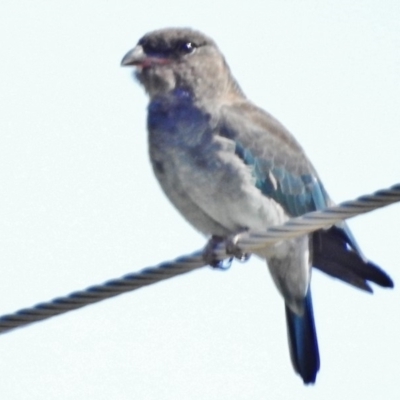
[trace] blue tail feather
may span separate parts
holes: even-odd
[[[295,370],[302,378],[305,384],[315,383],[317,373],[320,367],[320,362],[318,345],[314,319],[311,295],[310,289],[304,300],[304,311],[303,315],[297,315],[285,305],[290,354],[293,366]]]

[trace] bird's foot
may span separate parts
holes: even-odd
[[[238,241],[242,232],[239,232],[238,234],[232,235],[225,239],[225,241],[226,253],[235,257],[238,261],[243,262],[245,262],[249,260],[251,256],[251,254],[243,252],[237,244]],[[247,231],[246,229],[244,232]]]
[[[213,268],[218,269],[226,270],[226,269],[230,268],[231,264],[233,260],[233,257],[227,258],[229,259],[220,260],[217,258],[216,253],[217,248],[219,247],[221,243],[225,242],[225,238],[220,236],[213,235],[209,240],[206,245],[203,251],[203,258],[205,262]]]
[[[203,258],[211,267],[224,270],[228,269],[231,265],[234,257],[241,262],[246,262],[250,258],[250,254],[244,252],[237,246],[238,234],[227,237],[224,237],[213,235],[208,242],[203,251]],[[221,243],[224,243],[225,245],[226,254],[233,256],[223,260],[219,260],[216,256],[216,250]]]

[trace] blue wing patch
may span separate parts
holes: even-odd
[[[235,154],[243,160],[245,164],[252,167],[252,173],[255,179],[256,187],[264,194],[281,204],[288,213],[293,216],[299,216],[305,213],[326,207],[327,203],[327,198],[326,193],[322,185],[316,176],[309,174],[297,175],[288,171],[283,167],[278,167],[274,166],[272,161],[255,157],[249,149],[245,148],[236,140]]]

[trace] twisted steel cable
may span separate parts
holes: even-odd
[[[36,322],[110,298],[126,292],[130,291],[195,270],[202,267],[206,264],[203,258],[203,250],[199,250],[190,255],[180,257],[172,261],[164,262],[156,266],[146,268],[136,273],[129,274],[120,278],[111,280],[99,285],[95,285],[83,290],[74,292],[64,297],[60,297],[53,300],[0,317],[0,333],[4,333],[16,328]],[[342,220],[372,211],[391,204],[400,201],[400,184],[396,184],[390,188],[381,190],[369,195],[362,196],[353,201],[349,201],[317,211],[311,212],[299,217],[291,219],[283,225],[270,228],[263,232],[246,232],[235,236],[234,243],[244,252],[251,252],[257,249],[270,246],[280,241],[309,233],[319,229],[328,227]],[[217,259],[221,260],[227,257],[225,245],[221,243],[215,250],[215,255]]]

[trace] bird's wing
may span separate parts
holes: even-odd
[[[220,134],[234,140],[236,147],[236,153],[252,170],[256,184],[263,194],[272,198],[282,206],[290,216],[298,216],[308,212],[320,209],[333,204],[323,186],[315,170],[307,158],[301,147],[287,129],[269,114],[248,102],[244,102],[233,105],[225,106],[221,110]],[[389,276],[380,268],[365,258],[361,252],[350,230],[345,222],[341,222],[328,229],[318,231],[313,233],[312,259],[314,267],[334,277],[366,291],[372,291],[367,281],[386,287],[392,287],[393,283]]]
[[[222,107],[219,131],[221,136],[227,137],[235,142],[236,147],[235,151],[237,156],[242,159],[245,164],[251,167],[257,188],[265,195],[273,199],[282,206],[289,216],[298,216],[310,211],[326,207],[329,200],[315,170],[307,158],[303,150],[288,130],[269,114],[248,102],[243,102],[232,105]]]

